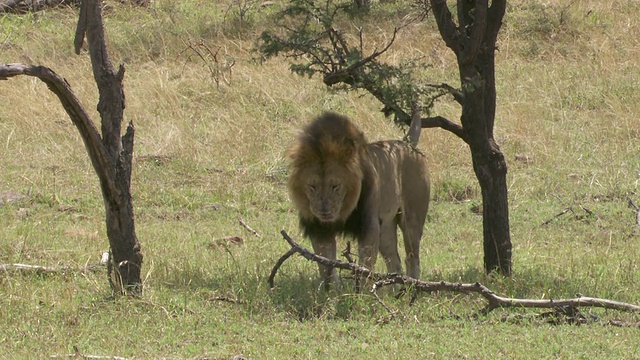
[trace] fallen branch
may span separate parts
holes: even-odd
[[[576,298],[568,299],[555,299],[543,300],[510,298],[499,296],[485,286],[478,282],[472,283],[453,283],[444,281],[434,282],[427,282],[399,274],[383,274],[375,272],[352,262],[348,263],[338,260],[332,260],[315,254],[299,245],[283,230],[281,234],[291,247],[289,251],[279,259],[272,271],[268,281],[271,288],[274,288],[273,281],[278,270],[284,261],[296,253],[302,255],[305,259],[317,262],[323,265],[340,269],[350,270],[357,275],[356,278],[365,277],[374,281],[370,292],[386,310],[393,314],[393,311],[377,296],[377,290],[385,286],[400,284],[417,292],[426,292],[447,291],[467,294],[476,293],[487,299],[487,305],[479,311],[479,315],[485,315],[495,309],[502,308],[535,308],[560,309],[566,313],[575,308],[582,307],[595,307],[625,311],[640,312],[640,306],[606,299],[586,297],[579,294]],[[569,212],[569,208],[562,213]]]
[[[509,298],[496,295],[493,291],[478,282],[465,284],[459,283],[452,283],[444,281],[436,282],[426,282],[397,274],[390,274],[375,283],[372,287],[372,294],[380,287],[396,284],[400,284],[411,287],[418,291],[424,292],[445,291],[462,293],[466,294],[477,293],[484,297],[489,302],[480,312],[480,314],[487,314],[491,311],[498,308],[540,308],[551,309],[562,308],[595,307],[625,311],[640,312],[640,306],[606,299],[587,297],[578,294],[577,298],[567,299],[553,299],[543,300],[527,299]]]
[[[292,248],[279,259],[278,260],[272,270],[270,275],[268,279],[269,289],[274,289],[275,288],[274,281],[275,276],[280,267],[284,262],[285,261],[294,254],[298,252],[297,249],[292,247]]]
[[[68,358],[89,359],[101,359],[120,360],[127,360],[127,358],[118,356],[107,356],[93,355],[81,354],[77,354],[73,353],[75,354],[52,355],[51,354],[50,358]]]
[[[551,218],[542,223],[541,226],[545,226],[552,222],[552,221],[569,212],[573,212],[573,210],[571,207],[567,207],[569,208],[566,208],[562,211]]]
[[[45,275],[62,274],[72,272],[83,273],[92,272],[96,272],[106,267],[102,264],[94,264],[81,267],[64,266],[60,267],[55,267],[32,265],[14,263],[12,264],[0,264],[0,272],[8,272],[12,271],[25,273],[32,272],[41,275]]]
[[[547,225],[556,219],[570,212],[574,215],[573,219],[576,220],[582,220],[586,217],[576,214],[576,213],[573,209],[573,207],[568,207],[563,210],[549,219],[544,222],[540,225],[541,227]],[[596,213],[582,205],[580,205],[580,207],[587,215],[587,217],[592,217],[597,219],[598,217]]]
[[[91,359],[102,359],[123,360],[127,360],[127,358],[118,356],[109,356],[91,355],[83,354],[79,351],[78,347],[74,345],[73,347],[74,349],[74,353],[70,354],[56,355],[51,355],[50,358],[68,358]]]
[[[226,302],[234,304],[245,304],[245,302],[236,298],[232,298],[225,296],[215,296],[208,299],[211,301],[217,301]]]
[[[273,280],[277,271],[284,261],[296,253],[297,253],[304,257],[305,259],[316,262],[326,266],[345,270],[349,270],[356,275],[365,278],[369,278],[374,280],[378,280],[384,277],[386,275],[373,272],[371,270],[352,262],[347,263],[339,260],[332,260],[322,256],[317,255],[310,251],[299,245],[282,229],[281,234],[290,245],[292,248],[280,258],[274,267],[268,281],[272,289],[273,287]]]

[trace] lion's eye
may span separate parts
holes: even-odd
[[[307,190],[310,192],[315,192],[316,190],[316,186],[314,185],[307,185]]]
[[[340,190],[341,186],[340,184],[335,184],[337,185],[332,185],[331,190],[334,192],[336,192]]]

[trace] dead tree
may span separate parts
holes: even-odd
[[[76,32],[75,51],[80,54],[86,36],[95,79],[99,92],[98,110],[100,114],[102,124],[100,133],[94,123],[73,92],[66,80],[47,67],[21,64],[10,64],[0,65],[0,79],[21,75],[34,76],[43,81],[53,93],[57,95],[65,110],[80,133],[94,169],[98,177],[105,205],[106,225],[112,256],[110,283],[115,292],[134,294],[140,294],[142,290],[141,279],[141,269],[143,258],[140,245],[135,232],[132,195],[130,191],[131,165],[133,153],[134,135],[133,122],[128,124],[125,134],[121,135],[125,99],[122,84],[124,73],[124,67],[120,66],[118,72],[114,71],[107,52],[102,19],[101,0],[83,0]]]

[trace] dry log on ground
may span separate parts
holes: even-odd
[[[12,272],[33,273],[45,275],[61,274],[73,272],[79,273],[96,272],[102,269],[104,269],[106,264],[93,264],[80,267],[64,266],[57,267],[22,264],[18,263],[13,263],[11,264],[0,264],[0,272]]]
[[[487,299],[487,305],[478,313],[484,315],[498,308],[530,308],[561,309],[565,312],[569,309],[573,309],[581,307],[595,307],[625,311],[640,312],[640,306],[611,300],[583,296],[579,294],[576,298],[568,299],[553,299],[543,300],[508,298],[497,295],[488,288],[478,282],[472,283],[453,283],[444,281],[434,282],[428,282],[412,278],[399,274],[387,274],[377,273],[352,262],[345,262],[338,260],[332,260],[317,255],[299,245],[283,230],[281,234],[291,247],[277,262],[272,271],[268,281],[270,288],[274,289],[274,279],[278,270],[285,261],[294,254],[297,253],[309,260],[340,269],[349,270],[355,274],[356,278],[365,277],[374,281],[370,293],[390,312],[393,311],[378,297],[377,290],[385,286],[400,284],[408,287],[418,292],[424,292],[447,291],[467,294],[476,293]]]

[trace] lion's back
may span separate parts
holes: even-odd
[[[380,202],[380,216],[394,216],[398,211],[410,213],[426,214],[430,197],[430,178],[425,155],[405,142],[394,140],[373,142],[367,146],[368,156],[374,168],[377,179]]]

